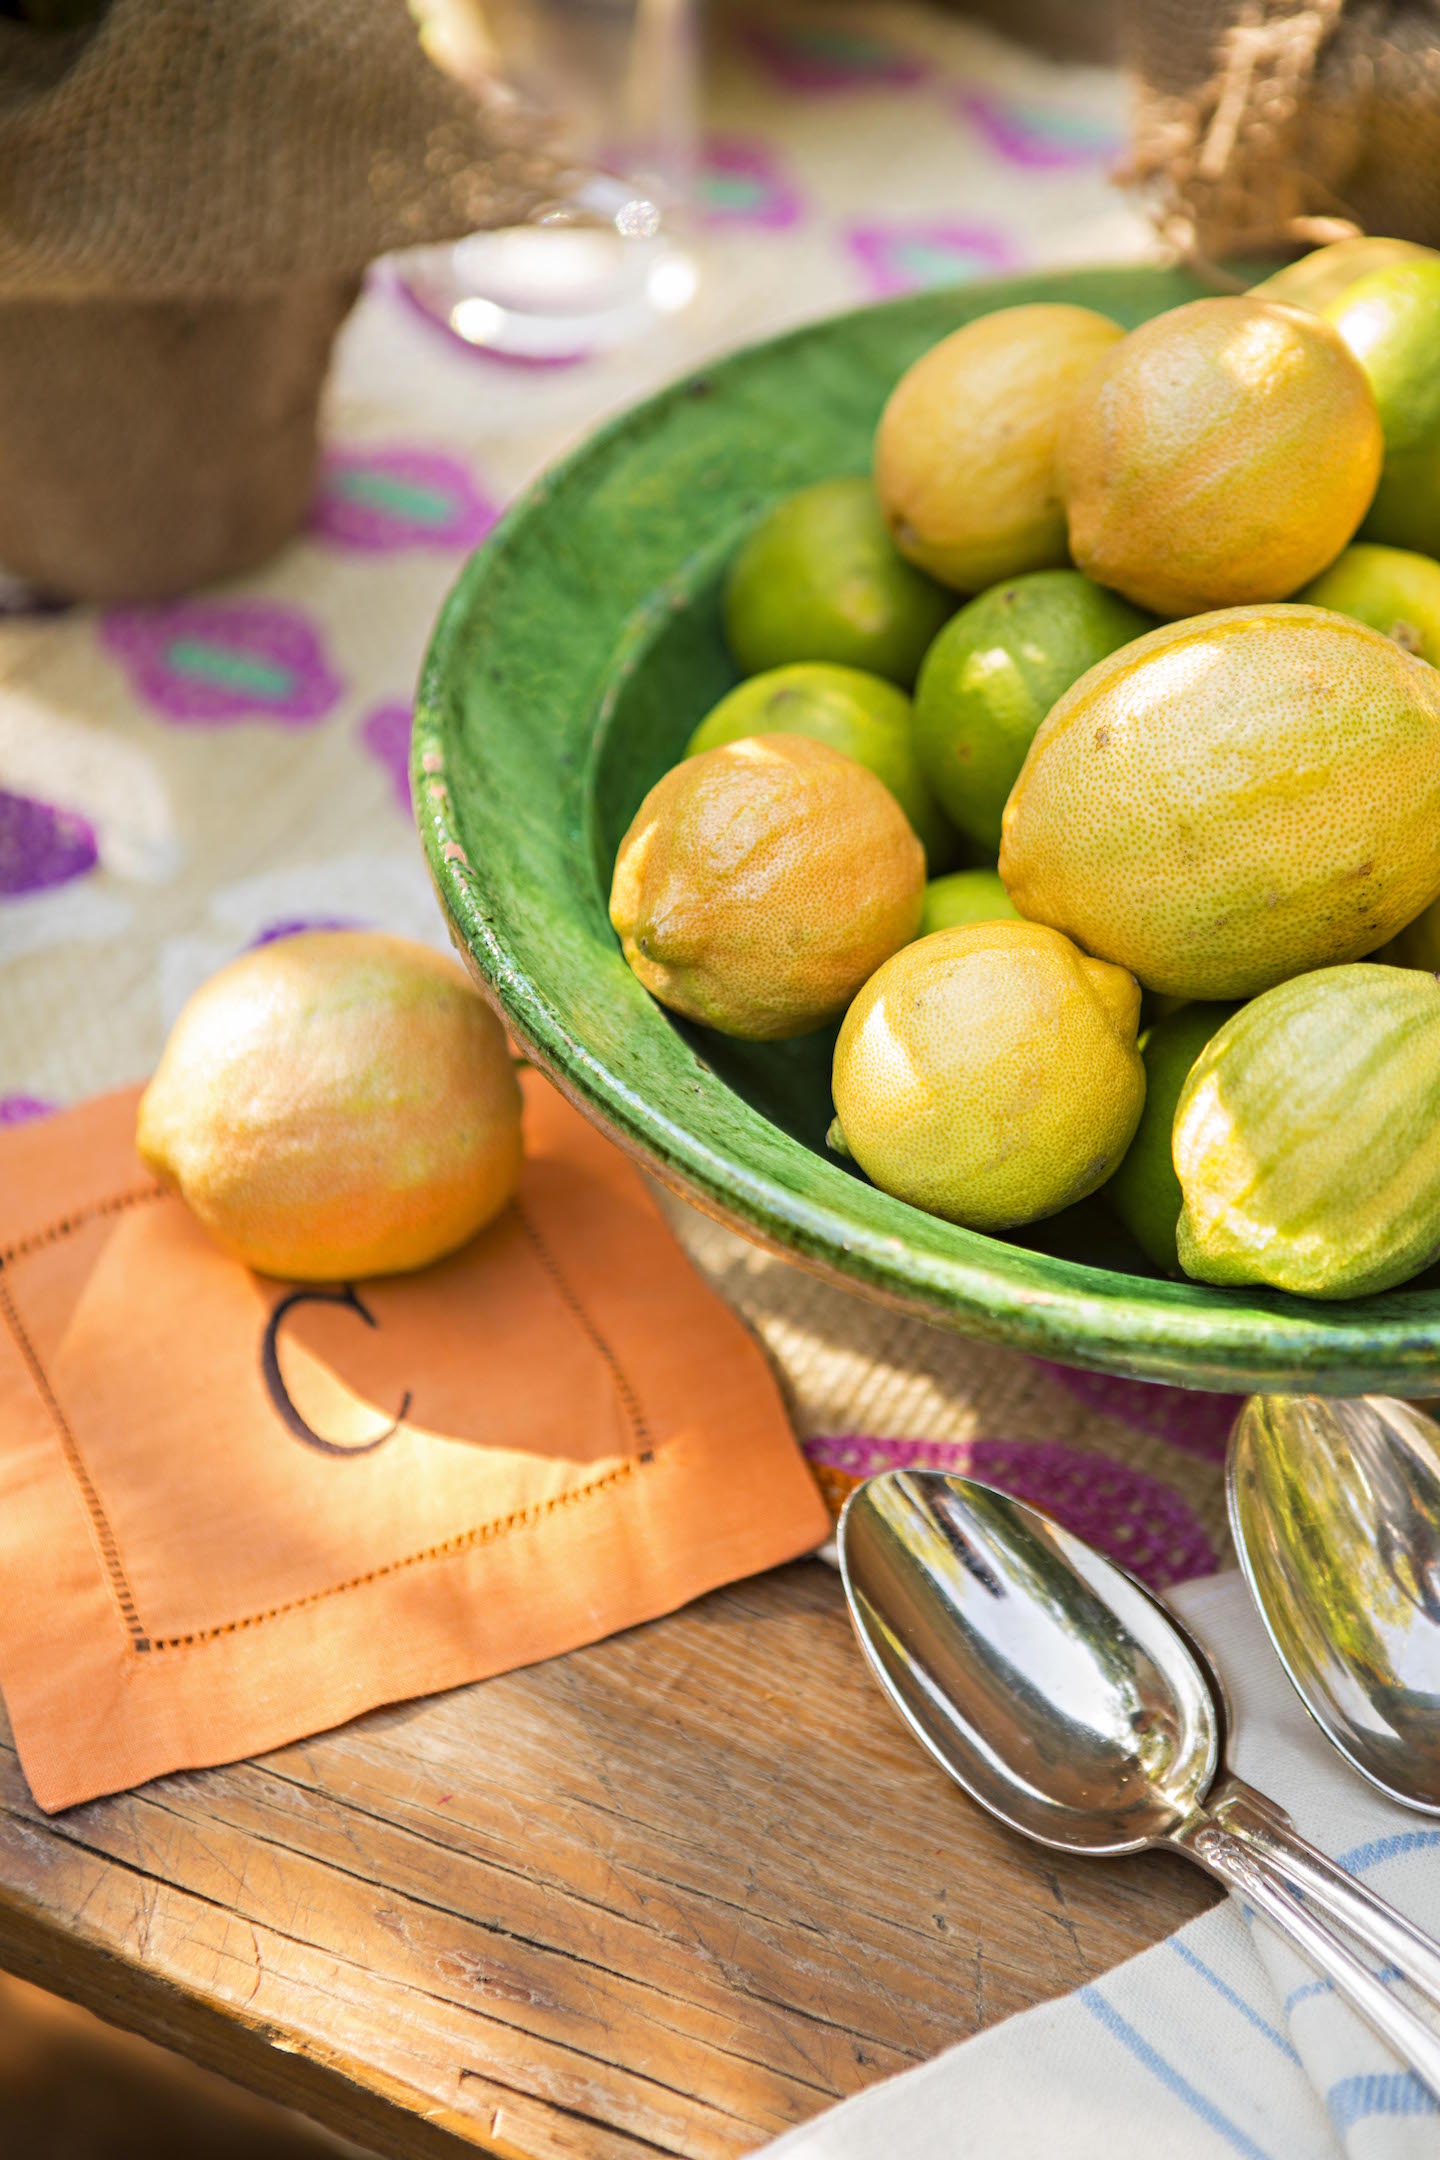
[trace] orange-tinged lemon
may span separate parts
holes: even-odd
[[[1001,920],[939,931],[902,949],[868,981],[845,1016],[832,1065],[837,1136],[876,1185],[922,1209],[978,1230],[1000,1230],[1045,1217],[1096,1190],[1116,1168],[1133,1138],[1143,1105],[1146,1079],[1136,1040],[1141,991],[1129,972],[1085,956],[1069,939],[1040,924]]]
[[[867,768],[809,736],[770,734],[724,744],[684,760],[650,789],[618,849],[609,910],[627,962],[661,1004],[727,1034],[759,1041],[806,1033],[838,1015],[876,967],[916,933],[925,883],[925,852],[891,791]]]
[[[1122,333],[1118,325],[1092,310],[1061,303],[1034,303],[985,314],[936,344],[904,373],[884,409],[876,439],[874,475],[881,507],[900,553],[935,579],[968,594],[1019,573],[1063,565],[1067,560],[1065,520],[1055,470],[1055,447],[1061,419],[1078,385]]]
[[[1108,352],[1078,390],[1060,432],[1059,467],[1074,560],[1094,580],[1167,617],[1284,598],[1320,572],[1350,540],[1370,505],[1381,469],[1383,446],[1379,410],[1364,371],[1330,323],[1305,310],[1245,296],[1195,300],[1139,326]]]
[[[521,1167],[521,1096],[501,1024],[456,962],[399,936],[347,931],[300,934],[246,953],[204,984],[182,1010],[139,1108],[137,1146],[147,1164],[173,1186],[219,1243],[260,1272],[298,1280],[346,1280],[421,1267],[466,1242],[506,1205]]]
[[[1247,998],[1296,973],[1368,955],[1440,894],[1440,672],[1363,623],[1321,608],[1279,603],[1198,616],[1154,630],[1093,667],[1060,699],[1038,732],[1005,810],[1000,873],[1021,915],[1061,929],[1090,952],[1130,968],[1148,989],[1187,999]]]

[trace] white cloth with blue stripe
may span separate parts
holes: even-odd
[[[1069,1997],[1016,2016],[917,2069],[862,2094],[766,2148],[765,2160],[1024,2160],[1114,2160],[1142,2150],[1173,2160],[1432,2160],[1440,2156],[1440,2108],[1306,1964],[1230,1899],[1164,1942]],[[1271,1649],[1238,1573],[1185,1586],[1172,1602],[1215,1654],[1236,1716],[1232,1766],[1287,1807],[1301,1832],[1430,1930],[1440,1933],[1440,1824],[1388,1803],[1342,1761],[1307,1718]]]

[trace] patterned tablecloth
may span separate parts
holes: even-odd
[[[556,368],[513,367],[479,356],[421,317],[380,265],[343,335],[328,398],[325,465],[306,533],[257,576],[158,610],[33,612],[12,596],[0,632],[0,1120],[15,1121],[147,1073],[185,996],[239,949],[299,925],[372,924],[445,943],[410,819],[406,771],[409,701],[430,623],[460,563],[513,492],[596,421],[703,358],[806,318],[931,282],[1151,253],[1145,220],[1107,180],[1124,132],[1124,85],[1109,71],[1054,67],[947,13],[899,7],[789,18],[770,8],[727,18],[710,55],[700,210],[701,296],[639,349]],[[692,1253],[754,1325],[782,1369],[811,1456],[839,1479],[890,1460],[964,1466],[1048,1504],[1159,1585],[1213,1569],[1223,1540],[1220,1468],[1230,1402],[1081,1375],[948,1336],[812,1280],[671,1203]]]

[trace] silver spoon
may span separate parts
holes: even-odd
[[[1258,1395],[1245,1404],[1233,1431],[1227,1468],[1227,1492],[1234,1540],[1249,1585],[1278,1655],[1307,1710],[1342,1755],[1387,1796],[1423,1812],[1440,1814],[1440,1426],[1399,1400],[1379,1396],[1346,1400]]]
[[[1386,2043],[1440,2097],[1440,2034],[1392,1992],[1306,1900],[1305,1891],[1334,1877],[1356,1890],[1328,1858],[1299,1839],[1282,1810],[1226,1771],[1224,1695],[1203,1651],[1166,1610],[1124,1572],[1039,1512],[972,1480],[933,1471],[891,1471],[854,1491],[838,1526],[838,1550],[851,1617],[875,1677],[912,1732],[944,1770],[999,1820],[1045,1845],[1102,1857],[1169,1845],[1238,1892],[1325,1973]],[[1440,2005],[1440,1947],[1367,1891],[1364,1913],[1387,1915],[1386,1944],[1369,1925],[1352,1930]]]

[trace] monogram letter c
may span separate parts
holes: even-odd
[[[331,1441],[314,1431],[294,1403],[286,1387],[278,1359],[278,1339],[281,1322],[293,1308],[307,1302],[335,1303],[353,1311],[372,1329],[378,1324],[352,1285],[335,1289],[319,1288],[294,1290],[276,1304],[265,1331],[261,1357],[262,1374],[274,1409],[288,1429],[300,1442],[328,1456],[352,1457],[370,1454],[395,1436],[410,1407],[412,1394],[407,1388],[394,1419],[386,1429],[367,1442],[349,1446]]]

